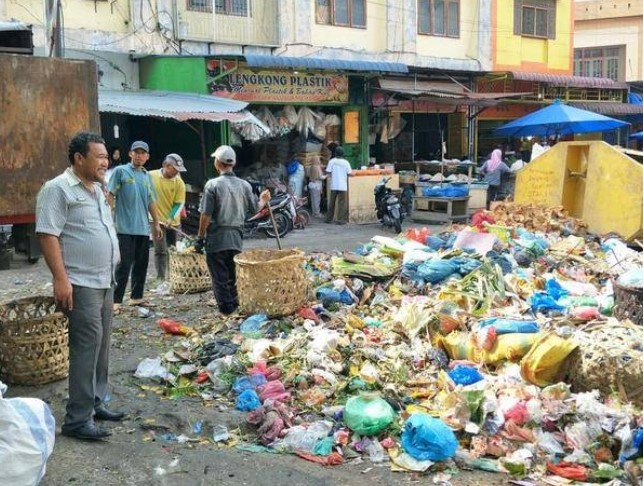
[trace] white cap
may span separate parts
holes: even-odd
[[[234,150],[231,146],[225,145],[221,145],[210,155],[226,165],[235,165],[236,161],[236,154]]]

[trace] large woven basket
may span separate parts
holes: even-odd
[[[174,252],[169,252],[169,258],[170,280],[172,290],[174,294],[196,293],[208,291],[212,288],[210,276],[207,265],[205,255],[201,253],[189,252],[182,253]]]
[[[569,381],[574,392],[589,391],[597,388],[604,397],[616,392],[622,401],[630,401],[641,408],[643,387],[642,376],[643,369],[642,358],[642,327],[627,321],[619,322],[614,319],[605,322],[593,323],[577,333],[575,339],[579,344],[579,348],[572,354],[568,363]]]
[[[8,383],[24,385],[39,385],[62,379],[68,375],[69,363],[68,334],[68,319],[63,313],[57,311],[52,297],[30,297],[0,305],[0,378]]]
[[[306,303],[308,296],[308,280],[304,265],[305,260],[303,251],[295,249],[285,250],[253,250],[242,252],[235,257],[240,312],[245,314],[264,313],[271,317],[276,317],[292,314]]]
[[[615,303],[613,314],[617,319],[624,320],[629,319],[636,324],[642,325],[643,321],[643,303],[644,297],[643,290],[640,288],[623,286],[614,281]]]

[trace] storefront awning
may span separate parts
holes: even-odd
[[[248,111],[244,109],[248,104],[244,102],[208,95],[174,92],[145,90],[133,91],[99,90],[98,94],[99,112],[116,113],[138,116],[149,116],[183,121],[192,120],[200,120],[217,122],[226,120],[236,123],[252,123],[264,128],[264,124]]]
[[[606,78],[587,77],[553,74],[516,71],[511,71],[510,73],[514,80],[535,82],[539,82],[553,86],[560,87],[595,88],[614,89],[627,89],[626,83],[622,83]]]
[[[611,102],[600,102],[578,101],[572,101],[568,104],[574,107],[601,114],[608,115],[641,115],[643,112],[643,108],[641,104],[640,105],[627,103]]]
[[[305,57],[292,57],[260,55],[244,55],[248,67],[267,68],[293,69],[337,70],[348,71],[375,72],[405,73],[409,72],[406,64],[394,62],[351,60]]]
[[[440,80],[432,81],[425,80],[403,79],[382,78],[378,80],[378,85],[380,90],[398,94],[409,98],[446,104],[455,105],[494,106],[505,99],[531,94],[529,93],[477,93],[469,91],[463,86],[454,81],[448,80],[444,81]]]

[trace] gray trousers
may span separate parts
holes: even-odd
[[[177,233],[174,229],[161,226],[163,235],[162,238],[158,240],[154,239],[153,241],[155,260],[155,264],[158,280],[165,281],[169,273],[168,246],[175,246],[177,241]]]
[[[113,312],[113,289],[96,289],[77,286],[73,286],[73,310],[68,313],[69,321],[69,341],[70,359],[69,382],[69,399],[67,404],[63,430],[71,431],[93,421],[94,409],[103,403],[107,392],[109,353]]]

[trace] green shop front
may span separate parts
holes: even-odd
[[[383,72],[405,72],[406,66],[394,63],[268,56],[220,57],[199,57],[153,56],[140,59],[141,85],[142,89],[187,92],[210,95],[244,102],[261,123],[203,123],[198,127],[174,127],[171,133],[159,133],[157,143],[172,145],[172,151],[182,150],[189,158],[200,158],[206,168],[203,175],[212,176],[208,155],[220,144],[225,143],[235,146],[238,156],[237,172],[242,176],[262,180],[280,176],[285,162],[296,155],[305,166],[313,155],[320,155],[324,163],[330,156],[328,145],[335,143],[344,147],[347,158],[356,169],[368,163],[368,80],[373,74]],[[193,138],[194,128],[201,132],[199,140]]]

